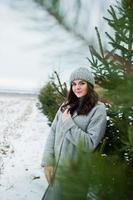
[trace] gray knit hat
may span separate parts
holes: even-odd
[[[70,78],[70,83],[71,85],[72,81],[77,80],[84,80],[93,85],[94,87],[95,83],[94,77],[91,72],[91,70],[90,72],[87,68],[81,67],[79,68],[78,68],[71,73]]]

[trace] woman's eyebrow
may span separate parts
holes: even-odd
[[[84,80],[81,80],[77,82],[73,81],[72,84],[77,84],[85,82]]]
[[[80,80],[79,83],[84,82],[86,82],[84,80]]]

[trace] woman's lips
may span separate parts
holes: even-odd
[[[76,92],[77,94],[81,94],[81,92]]]

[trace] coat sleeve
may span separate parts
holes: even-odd
[[[97,146],[103,137],[105,133],[106,125],[106,110],[104,104],[103,105],[97,106],[97,107],[93,115],[92,116],[90,121],[87,127],[87,128],[86,132],[82,130],[82,129],[77,126],[71,117],[64,122],[64,130],[66,130],[66,138],[72,143],[76,146],[80,144],[78,143],[81,143],[84,150],[86,151],[90,150],[93,151]]]
[[[57,112],[53,121],[50,129],[50,133],[48,135],[44,149],[42,160],[41,165],[42,167],[47,166],[54,166],[55,157],[54,152],[55,136],[56,129],[56,125],[57,123],[60,110],[57,111],[59,112]]]

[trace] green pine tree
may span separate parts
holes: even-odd
[[[91,46],[90,48],[91,58],[88,58],[95,73],[96,83],[101,87],[104,92],[104,94],[110,103],[107,103],[108,121],[106,135],[107,140],[100,145],[99,146],[100,152],[96,151],[92,153],[84,153],[80,147],[77,161],[71,165],[71,169],[60,168],[60,175],[59,182],[61,183],[62,189],[67,195],[64,196],[63,200],[118,200],[122,199],[127,200],[131,200],[133,195],[133,152],[133,85],[133,27],[132,23],[133,15],[133,4],[132,0],[122,0],[114,7],[110,6],[109,13],[111,18],[104,18],[112,29],[112,34],[106,33],[110,46],[110,50],[104,50],[98,28],[96,30],[99,46],[99,50],[95,49]],[[54,93],[56,88],[57,93],[54,97],[58,99],[58,94],[63,91],[58,89],[57,85],[54,81],[52,85],[54,88]],[[48,97],[43,94],[43,98]],[[66,88],[65,92],[67,92]]]
[[[49,125],[51,125],[51,123],[53,120],[57,111],[65,99],[67,94],[67,88],[66,83],[61,83],[58,73],[57,74],[56,70],[50,79],[50,81],[45,85],[44,86],[40,91],[38,96],[38,100],[39,102],[37,104],[38,109],[44,114],[46,115],[49,121]]]
[[[122,199],[131,200],[133,195],[132,189],[133,185],[133,133],[133,48],[133,25],[132,21],[133,17],[133,1],[129,0],[122,0],[120,4],[118,1],[116,7],[110,6],[109,13],[111,18],[104,18],[113,30],[112,34],[106,33],[107,38],[108,37],[111,50],[104,50],[98,28],[96,30],[99,46],[99,51],[90,46],[91,58],[88,58],[95,73],[96,79],[96,83],[104,90],[104,94],[108,98],[110,103],[107,103],[108,121],[106,134],[106,138],[108,138],[107,143],[104,147],[102,153],[106,154],[100,154],[98,150],[97,152],[85,154],[80,147],[79,150],[79,157],[70,170],[61,168],[61,176],[59,180],[63,191],[69,195],[64,195],[64,200],[112,200],[118,200]]]
[[[99,47],[99,51],[95,49],[91,46],[90,48],[91,56],[91,60],[89,57],[88,59],[95,72],[97,84],[104,88],[106,96],[111,100],[111,104],[108,110],[108,115],[110,118],[107,130],[107,134],[109,138],[110,144],[108,144],[108,150],[111,152],[118,153],[125,158],[127,162],[133,165],[133,25],[132,21],[133,17],[133,0],[122,0],[120,4],[118,1],[116,8],[111,6],[108,12],[110,14],[110,18],[103,17],[112,29],[112,34],[105,33],[109,40],[108,42],[111,50],[104,50],[102,44],[101,38],[97,26],[96,31],[98,39]]]

